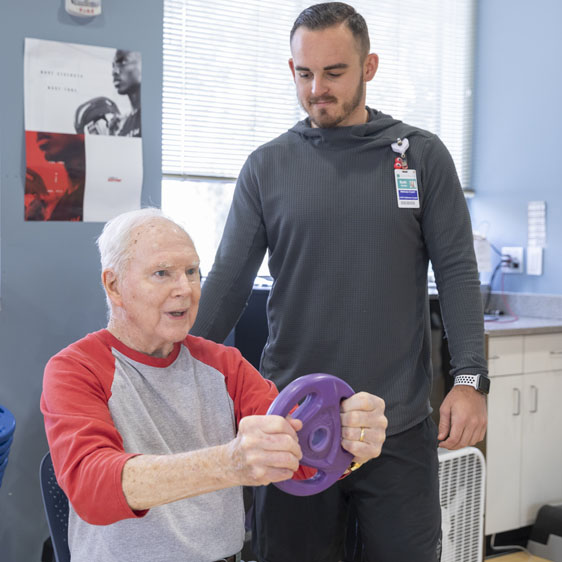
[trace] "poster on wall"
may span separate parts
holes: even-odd
[[[135,51],[26,38],[24,59],[26,172],[25,185],[25,221],[67,221],[104,222],[123,212],[140,208],[143,171],[142,161],[141,106],[141,55]]]

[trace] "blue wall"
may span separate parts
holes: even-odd
[[[0,233],[1,283],[0,306],[0,402],[15,414],[17,426],[8,465],[0,493],[0,559],[4,562],[40,562],[42,544],[48,533],[43,513],[38,480],[39,460],[47,449],[39,406],[43,368],[49,357],[71,342],[105,325],[105,302],[100,284],[98,258],[94,243],[103,225],[99,223],[25,223],[23,219],[25,154],[24,148],[23,61],[24,38],[28,37],[136,50],[141,51],[143,68],[142,97],[144,178],[142,204],[160,205],[161,157],[162,22],[162,1],[119,0],[103,2],[103,14],[96,19],[83,20],[66,15],[63,0],[19,0],[11,2],[3,1],[0,10],[0,67],[2,71],[0,102]]]
[[[470,202],[474,228],[478,230],[487,221],[488,239],[496,246],[527,246],[527,201],[544,199],[547,203],[547,247],[544,252],[543,276],[505,275],[505,290],[516,292],[562,294],[562,178],[558,171],[562,150],[562,34],[559,29],[562,18],[562,3],[558,0],[537,0],[533,2],[506,0],[481,0],[478,8],[476,61],[475,66],[475,118],[473,158],[473,181],[477,196]]]

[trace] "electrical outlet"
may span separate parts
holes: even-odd
[[[501,247],[502,259],[502,264],[501,269],[503,273],[511,274],[518,273],[523,273],[523,247]]]

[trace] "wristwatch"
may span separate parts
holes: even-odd
[[[483,394],[488,394],[490,389],[490,378],[485,375],[481,374],[460,374],[455,376],[454,385],[466,385],[474,387],[477,391]]]

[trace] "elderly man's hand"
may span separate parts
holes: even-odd
[[[384,414],[385,404],[382,399],[366,392],[360,392],[341,402],[340,412],[342,427],[342,447],[354,455],[353,461],[361,464],[380,455],[383,443],[385,439],[388,422]]]
[[[230,458],[236,479],[239,484],[251,486],[266,485],[270,483],[290,479],[298,468],[302,453],[298,440],[296,432],[302,428],[302,421],[274,415],[250,416],[241,419],[237,436],[229,445]]]

